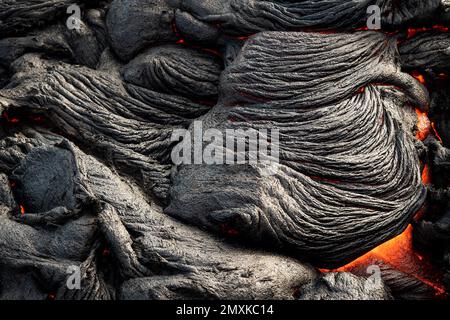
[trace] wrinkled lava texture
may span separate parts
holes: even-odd
[[[123,0],[101,1],[47,0],[0,1],[0,299],[423,299],[443,297],[450,286],[450,125],[450,2],[442,0],[290,0]],[[225,133],[229,129],[279,129],[279,166],[269,176],[261,163],[226,165],[188,164],[174,165],[170,155],[176,143],[171,138],[175,129],[185,129],[194,134],[194,120],[202,121],[204,131],[209,128]],[[381,30],[367,30],[367,7],[376,4],[381,8]],[[78,4],[81,14],[78,28],[67,27],[68,6]],[[81,268],[81,288],[75,289],[66,286],[73,266]],[[376,265],[382,277],[374,280],[368,270]],[[223,145],[223,156],[231,152]]]

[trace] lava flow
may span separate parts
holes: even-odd
[[[432,265],[421,255],[414,251],[412,240],[413,226],[409,225],[403,233],[373,249],[369,252],[346,265],[337,269],[331,270],[320,270],[326,272],[350,272],[361,266],[367,266],[374,263],[372,261],[379,261],[407,275],[420,281],[433,289],[436,297],[441,297],[445,295],[445,290],[440,280],[440,274],[433,265]]]
[[[436,297],[444,297],[446,293],[441,281],[441,274],[428,260],[414,250],[413,245],[413,227],[410,223],[403,233],[378,246],[362,256],[351,262],[339,268],[330,270],[326,269],[319,269],[323,272],[350,272],[360,269],[361,266],[373,265],[374,261],[383,263],[403,273],[408,276],[416,279],[433,289]],[[418,120],[417,127],[418,131],[416,135],[418,139],[423,140],[428,136],[433,129],[426,113],[416,109]],[[422,181],[424,185],[430,184],[431,180],[429,166],[425,163],[422,173]],[[415,215],[415,221],[423,214],[422,209]]]

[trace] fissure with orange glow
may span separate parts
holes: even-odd
[[[436,30],[437,31],[443,32],[447,32],[449,31],[449,27],[438,25],[436,25],[431,27],[413,28],[408,28],[407,39],[411,38],[417,34],[419,33]]]

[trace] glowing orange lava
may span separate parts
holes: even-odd
[[[407,229],[401,234],[375,248],[369,252],[346,265],[337,269],[331,270],[322,270],[320,271],[346,272],[350,272],[359,266],[372,264],[372,261],[381,261],[387,264],[401,272],[419,280],[423,283],[434,289],[436,297],[445,295],[445,290],[438,277],[434,276],[438,273],[433,266],[428,263],[422,256],[414,251],[412,241],[412,235],[413,229],[412,225],[408,225]]]
[[[428,164],[425,164],[423,169],[421,177],[422,177],[422,181],[424,185],[429,185],[431,182],[431,180],[429,168]]]
[[[378,260],[387,261],[394,266],[396,261],[403,261],[404,257],[403,249],[409,249],[410,245],[410,241],[412,238],[412,227],[410,224],[405,231],[401,234],[373,249],[369,252],[346,265],[332,271],[349,271],[354,267],[358,265],[364,264],[364,262],[377,258]]]
[[[430,133],[431,129],[431,124],[427,114],[419,109],[415,109],[418,118],[416,138],[422,141],[426,139],[426,138]]]
[[[411,72],[411,75],[418,80],[421,84],[425,85],[426,83],[425,79],[423,75],[416,71],[412,71],[414,72]]]

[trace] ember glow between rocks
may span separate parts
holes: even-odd
[[[414,251],[413,246],[413,226],[409,225],[403,233],[373,249],[369,252],[346,265],[336,269],[330,270],[322,269],[323,272],[350,272],[360,266],[364,266],[373,263],[372,261],[380,261],[385,264],[389,265],[402,272],[421,281],[425,284],[433,288],[437,297],[443,297],[446,293],[441,281],[441,276],[439,271],[432,265],[428,261],[425,257]]]

